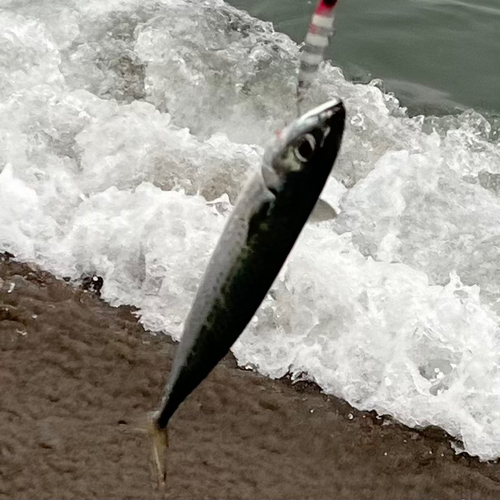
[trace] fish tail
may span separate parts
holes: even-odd
[[[324,52],[329,43],[329,40],[333,33],[334,15],[334,10],[337,0],[320,0],[313,15],[301,54],[298,80],[297,95],[297,100],[299,104],[304,97],[305,93],[311,84],[314,77],[323,59]]]
[[[152,440],[152,460],[154,472],[159,487],[163,488],[166,486],[167,474],[167,455],[169,443],[168,436],[168,431],[167,427],[163,428],[159,427],[154,416],[150,419],[149,426],[149,434]]]

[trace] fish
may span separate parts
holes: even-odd
[[[300,113],[300,104],[312,82],[321,62],[323,61],[324,52],[334,31],[333,27],[334,23],[334,9],[338,0],[320,0],[312,17],[301,53],[298,79],[297,94],[297,105]]]
[[[153,459],[161,484],[166,482],[166,449],[168,445],[167,425],[179,406],[204,379],[224,356],[246,327],[265,297],[293,247],[303,227],[318,201],[339,152],[344,129],[345,109],[341,100],[332,100],[304,114],[279,133],[265,149],[261,167],[247,182],[237,200],[209,262],[186,320],[180,342],[177,348],[169,378],[163,391],[158,409],[150,415],[150,432],[153,438]]]

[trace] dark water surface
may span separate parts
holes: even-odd
[[[335,65],[340,66],[350,80],[367,82],[374,78],[382,78],[386,89],[394,93],[412,112],[442,113],[471,107],[478,111],[497,115],[500,111],[500,1],[493,0],[339,0],[336,10],[336,33],[327,55]],[[298,42],[302,42],[316,1],[298,0],[228,0],[231,4],[259,18],[273,22],[276,29],[286,33]]]

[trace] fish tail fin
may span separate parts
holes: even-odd
[[[156,476],[159,487],[165,487],[167,478],[167,453],[169,444],[167,428],[160,428],[154,418],[151,418],[149,424],[149,431],[152,441],[152,462],[155,476]]]

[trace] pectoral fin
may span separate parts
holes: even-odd
[[[247,243],[261,228],[261,227],[265,222],[269,214],[272,202],[270,201],[263,202],[258,211],[251,216],[249,223],[247,238]]]
[[[324,200],[320,198],[317,202],[309,218],[309,222],[320,222],[334,219],[337,215],[337,213],[333,207],[329,203]]]

